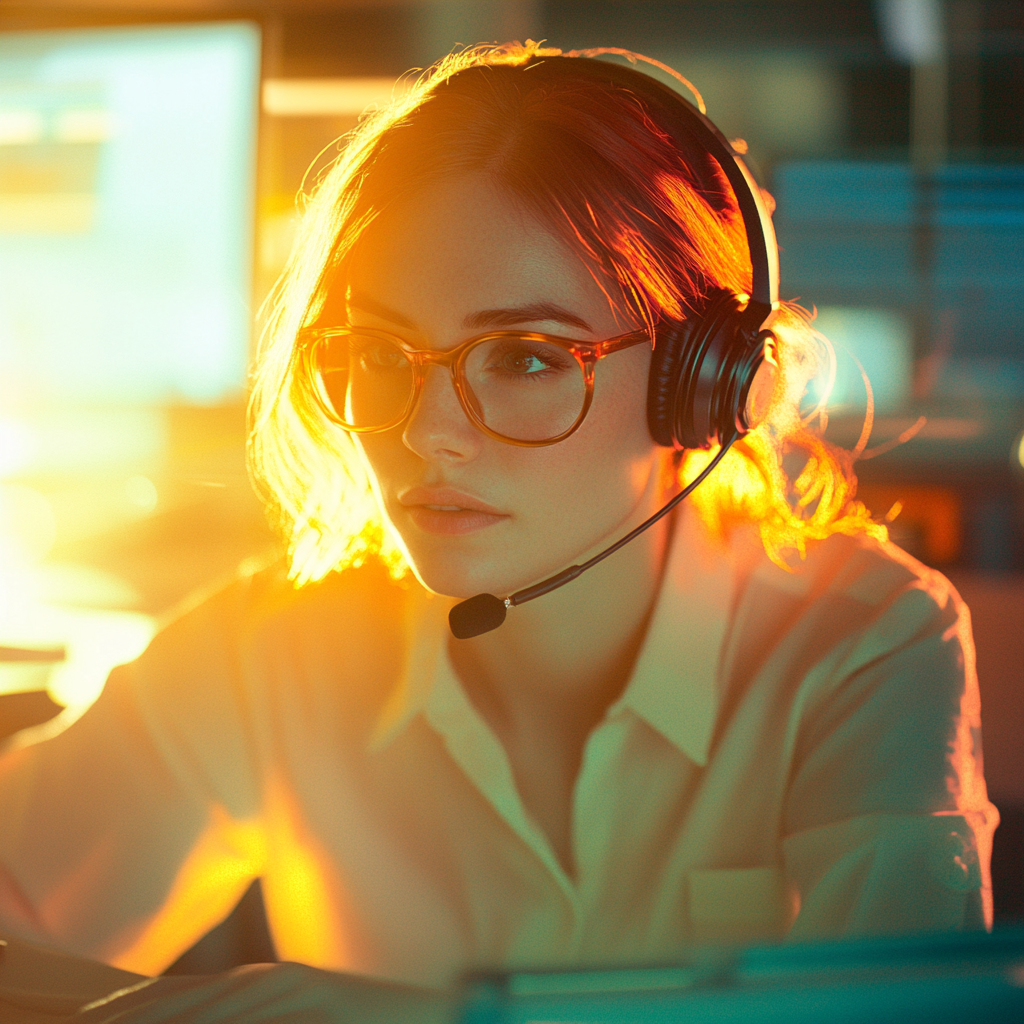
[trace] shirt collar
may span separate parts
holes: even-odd
[[[447,614],[454,603],[454,599],[436,595],[415,583],[408,590],[404,608],[404,656],[402,672],[397,684],[382,708],[369,744],[371,750],[380,750],[387,746],[427,704],[440,674],[452,675],[447,656]]]
[[[735,577],[728,549],[712,541],[691,508],[680,509],[666,569],[649,629],[624,695],[609,710],[609,716],[628,708],[673,743],[697,765],[706,765],[718,711],[720,666]]]
[[[627,688],[620,699],[609,709],[609,717],[626,708],[651,725],[698,765],[706,764],[718,710],[720,665],[735,576],[727,548],[711,541],[692,508],[680,508],[668,560],[648,632]],[[405,656],[402,676],[383,708],[370,742],[371,750],[386,747],[418,713],[450,704],[452,686],[459,687],[447,655],[447,614],[455,599],[435,596],[416,584],[409,591],[405,614]]]

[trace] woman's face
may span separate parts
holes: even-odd
[[[646,425],[646,394],[650,349],[642,345],[606,357],[597,364],[593,406],[581,427],[565,441],[542,448],[517,447],[487,437],[470,423],[459,403],[447,368],[430,366],[418,404],[405,424],[379,434],[358,435],[356,440],[372,473],[383,510],[399,536],[418,579],[430,590],[462,599],[484,591],[504,595],[564,568],[613,540],[656,508],[667,451],[653,444]],[[430,189],[377,221],[351,254],[347,316],[353,325],[386,330],[418,348],[446,350],[488,330],[521,328],[588,341],[603,340],[637,327],[617,311],[581,260],[566,245],[481,178],[468,177]]]

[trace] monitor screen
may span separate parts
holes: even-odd
[[[221,402],[242,394],[249,346],[255,155],[259,72],[259,31],[247,22],[118,29],[0,33],[0,417],[73,402],[110,406]]]

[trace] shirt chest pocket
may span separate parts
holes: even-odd
[[[738,869],[697,869],[688,873],[688,902],[692,940],[699,942],[747,942],[779,938],[785,935],[792,923],[798,908],[797,892],[788,884],[783,871],[775,866]]]

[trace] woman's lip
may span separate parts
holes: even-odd
[[[429,533],[452,536],[464,535],[481,530],[507,519],[507,515],[495,514],[467,508],[450,509],[433,507],[426,505],[406,506],[406,513],[411,521],[420,529]]]
[[[478,498],[450,488],[415,487],[399,495],[399,503],[406,507],[428,507],[435,511],[462,512],[478,512],[493,517],[505,517],[504,513]]]
[[[399,500],[413,524],[425,532],[441,535],[456,536],[469,534],[496,524],[509,517],[484,501],[466,493],[450,488],[415,487],[399,495]]]

